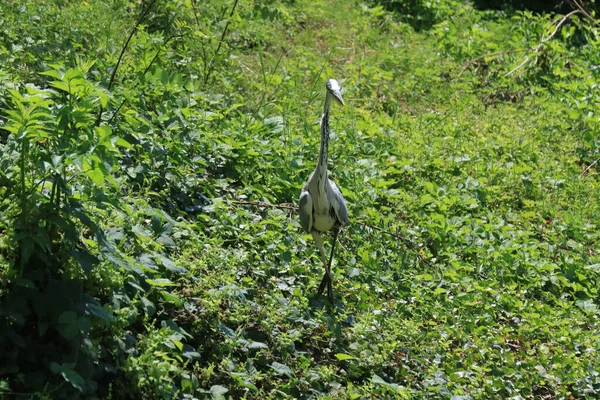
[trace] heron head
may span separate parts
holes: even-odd
[[[338,81],[334,79],[329,79],[326,85],[327,93],[332,95],[334,99],[336,99],[339,104],[344,105],[344,102],[340,92],[341,88],[341,87]]]

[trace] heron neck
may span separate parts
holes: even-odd
[[[324,185],[327,176],[328,149],[330,128],[329,127],[329,112],[331,104],[331,98],[328,92],[325,101],[324,109],[322,117],[320,122],[321,138],[321,143],[318,161],[317,166],[317,170],[319,174],[322,179],[320,180]]]

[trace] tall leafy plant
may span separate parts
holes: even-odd
[[[84,72],[91,64],[79,69],[68,69],[58,66],[42,74],[50,78],[46,89],[27,85],[23,91],[10,90],[12,108],[5,112],[8,118],[4,128],[9,134],[2,162],[7,168],[6,176],[13,190],[8,194],[13,200],[13,211],[18,221],[14,226],[13,245],[13,270],[4,276],[12,278],[2,284],[9,289],[0,306],[1,365],[12,366],[2,372],[6,374],[35,370],[35,379],[22,382],[22,387],[65,392],[94,390],[94,354],[86,337],[96,317],[106,321],[112,318],[90,297],[84,294],[79,266],[87,273],[98,261],[88,247],[97,245],[90,238],[96,237],[98,243],[103,243],[103,234],[85,203],[104,206],[111,201],[108,195],[118,184],[111,174],[118,146],[131,147],[126,141],[113,135],[109,126],[95,126],[95,116],[99,108],[107,105],[109,97],[104,90],[86,79]]]

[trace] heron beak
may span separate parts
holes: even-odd
[[[339,90],[333,90],[332,93],[335,99],[343,106],[344,106],[344,101]]]

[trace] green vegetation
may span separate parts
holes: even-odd
[[[8,398],[316,398],[563,399],[600,397],[600,178],[600,104],[598,100],[600,41],[598,23],[581,11],[569,15],[480,9],[459,0],[363,1],[260,0],[32,1],[3,2],[0,23],[0,394]],[[333,268],[335,307],[314,296],[323,272],[313,242],[301,229],[291,206],[316,162],[320,113],[326,78],[340,79],[346,104],[331,114],[330,171],[349,204],[351,224],[342,232]]]

